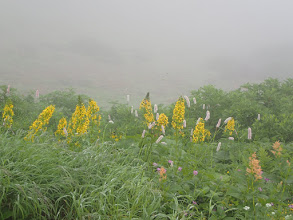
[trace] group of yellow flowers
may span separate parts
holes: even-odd
[[[55,134],[60,140],[63,136],[67,139],[67,143],[71,143],[73,137],[78,137],[83,135],[89,132],[89,127],[93,130],[100,132],[99,128],[101,117],[98,113],[100,108],[94,100],[89,100],[89,104],[87,109],[83,103],[79,103],[76,107],[75,112],[73,113],[69,123],[67,121],[65,117],[61,118],[59,121]],[[24,139],[30,141],[34,142],[35,137],[37,136],[39,132],[47,131],[47,126],[55,110],[55,106],[51,105],[42,111],[42,112],[29,128],[28,134],[26,135]]]
[[[3,126],[6,128],[11,128],[11,127],[13,123],[13,118],[14,114],[13,107],[14,107],[12,103],[10,102],[12,101],[8,101],[8,102],[5,106],[3,110],[2,119],[3,117]]]
[[[55,135],[60,139],[62,138],[66,138],[68,143],[70,143],[73,137],[79,137],[91,131],[95,130],[100,133],[99,127],[101,119],[101,115],[98,114],[100,108],[94,100],[90,100],[87,109],[83,103],[79,103],[76,107],[75,111],[68,123],[65,117],[60,119]],[[162,131],[165,135],[165,128],[168,124],[168,117],[163,113],[157,115],[157,120],[155,121],[149,94],[147,94],[140,104],[140,109],[144,111],[145,124],[147,125],[154,124],[151,129],[156,129]],[[52,116],[55,108],[52,104],[46,108],[42,112],[29,128],[29,131],[25,139],[33,142],[36,135],[41,131],[46,131],[46,126]],[[185,99],[180,97],[177,101],[173,110],[172,122],[171,126],[183,136],[185,135],[183,131],[184,127],[186,127],[186,122],[184,118],[185,114]],[[201,118],[200,118],[191,134],[191,139],[194,143],[203,142],[208,138],[210,138],[211,134],[209,130],[205,129],[205,121]],[[6,128],[10,128],[13,122],[12,118],[14,114],[13,110],[13,106],[11,102],[9,102],[5,105],[2,117],[3,119],[3,124]],[[231,118],[225,127],[225,133],[227,130],[231,136],[235,128],[235,123],[234,118]],[[117,140],[121,139],[120,136],[112,135],[112,139]]]

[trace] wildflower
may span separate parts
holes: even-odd
[[[261,173],[262,174],[261,166],[259,164],[259,160],[256,159],[256,153],[254,152],[251,157],[249,157],[250,162],[249,163],[249,168],[246,169],[248,175],[249,174],[254,174],[255,178],[255,182],[256,181],[260,179],[262,179]]]
[[[280,143],[281,142],[277,141],[272,145],[274,146],[272,146],[274,150],[271,150],[271,151],[276,157],[281,155],[282,150],[283,150],[281,146],[280,147]]]
[[[219,142],[216,150],[218,152],[219,151],[221,146],[221,142]]]
[[[7,95],[11,94],[10,93],[10,85],[8,85],[7,90]]]
[[[270,208],[272,206],[271,203],[267,203],[266,206],[268,208]]]
[[[210,111],[207,111],[206,114],[205,121],[208,121],[210,118]]]
[[[194,170],[193,173],[194,176],[198,175],[198,171]]]
[[[157,120],[158,127],[159,126],[161,126],[162,129],[162,126],[165,128],[169,122],[168,121],[168,117],[163,113],[161,114],[160,114]]]
[[[193,133],[193,129],[191,129],[191,132],[190,134],[192,137]]]
[[[142,135],[141,137],[144,138],[145,136],[146,130],[143,130]]]
[[[154,115],[153,117],[151,102],[149,98],[149,93],[147,93],[146,97],[143,99],[140,105],[139,109],[143,109],[144,111],[144,113],[145,123],[148,124],[154,121]]]
[[[263,191],[261,187],[258,187],[258,189],[261,193]]]
[[[167,143],[165,142],[161,142],[162,145],[167,145]]]
[[[154,113],[157,113],[158,109],[158,107],[156,103],[154,106]]]
[[[160,172],[161,168],[157,168],[157,172]]]
[[[258,114],[257,120],[260,120],[260,114]]]
[[[68,133],[65,127],[64,126],[63,131],[64,134],[67,138],[68,134]]]
[[[138,117],[138,113],[136,109],[135,112],[135,117]]]
[[[203,109],[205,109],[205,104],[203,104]]]
[[[36,93],[35,96],[37,100],[39,97],[39,90],[36,90]]]
[[[60,135],[66,137],[68,136],[67,129],[66,131],[67,122],[65,117],[61,118],[59,121],[59,125],[58,123],[57,129],[55,133],[55,136]],[[65,128],[66,134],[64,131]]]
[[[265,181],[268,182],[271,180],[268,178],[264,178]]]
[[[178,167],[178,170],[179,172],[182,171],[182,167]]]
[[[154,166],[156,167],[158,164],[154,162],[153,165]]]
[[[167,176],[166,173],[166,169],[163,167],[161,167],[159,171],[159,175],[160,175],[159,181],[164,180],[166,180]]]
[[[221,117],[218,121],[217,126],[216,124],[216,128],[219,128],[221,124]]]
[[[45,131],[48,129],[45,127],[44,126],[48,124],[50,119],[52,116],[55,109],[56,108],[52,105],[50,105],[42,111],[38,117],[29,128],[29,132],[28,133],[25,137],[24,139],[26,140],[30,140],[30,141],[34,142],[34,138],[40,130],[41,131]]]
[[[198,118],[196,124],[197,126],[199,122],[200,122],[201,118]]]
[[[291,213],[290,215],[286,215],[285,218],[285,220],[290,219],[292,217]]]
[[[183,120],[183,127],[186,128],[186,120]]]
[[[275,215],[275,212],[270,213],[273,215]]]
[[[234,118],[231,118],[231,119],[227,121],[227,125],[225,127],[225,131],[224,131],[225,133],[228,129],[229,131],[229,135],[233,135],[232,134],[235,129],[235,123]],[[226,118],[225,122],[227,120]]]
[[[227,117],[229,118],[225,119],[224,124],[228,124],[226,123],[232,119],[232,117],[231,117]]]
[[[194,143],[206,141],[205,140],[207,136],[209,138],[211,134],[206,128],[205,130],[204,123],[204,122],[202,118],[200,118],[199,122],[196,126],[193,132],[193,137],[192,135],[193,141]]]
[[[248,129],[248,139],[251,140],[252,138],[252,132],[250,126]]]
[[[162,140],[164,136],[162,135],[156,140],[156,144],[157,144]]]
[[[196,98],[193,98],[193,101],[195,105],[196,103]]]
[[[161,125],[161,129],[164,136],[165,134],[165,129],[163,125]]]
[[[153,123],[149,123],[148,128],[148,129],[152,129],[153,125]]]
[[[234,137],[230,137],[227,139],[231,140],[234,140]]]
[[[187,107],[190,108],[190,101],[188,97],[188,96],[185,95],[184,98],[186,101]]]
[[[119,136],[114,132],[112,132],[111,137],[114,141],[118,142],[122,137],[122,135],[119,135]]]
[[[131,114],[133,114],[133,110],[134,112],[133,106],[131,106]]]
[[[236,170],[239,172],[241,172],[241,169]]]
[[[110,124],[114,124],[114,121],[112,120],[109,121]]]
[[[255,206],[261,206],[261,204],[260,203],[256,203]]]
[[[156,120],[160,119],[159,118],[159,113],[156,113]]]
[[[13,118],[14,114],[13,107],[14,107],[10,100],[5,104],[2,115],[3,121],[3,126],[6,128],[11,128],[11,127],[13,123]]]
[[[172,168],[173,166],[173,162],[174,161],[170,160],[167,162],[169,163]]]
[[[183,128],[183,125],[185,110],[184,100],[181,96],[176,103],[175,106],[174,111],[173,109],[172,124],[173,128],[177,130]]]
[[[244,211],[245,209],[246,211],[250,209],[250,207],[248,206],[243,207]]]
[[[195,205],[197,205],[197,202],[195,201],[191,202]]]

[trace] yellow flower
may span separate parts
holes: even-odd
[[[60,119],[59,122],[57,129],[56,133],[55,131],[55,136],[60,135],[64,137],[67,135],[64,133],[64,128],[66,129],[67,124],[66,117],[65,119],[64,117]]]
[[[150,99],[149,98],[149,92],[147,95],[142,101],[140,105],[139,109],[143,109],[144,111],[145,124],[148,125],[154,121],[154,116],[152,112],[152,108]]]
[[[38,132],[39,131],[46,131],[47,129],[47,127],[42,127],[49,124],[49,121],[52,116],[55,109],[56,108],[52,105],[50,105],[42,111],[38,117],[29,128],[29,131],[27,135],[24,139],[26,140],[30,140],[30,141],[34,142],[34,139]]]
[[[11,128],[11,127],[13,123],[13,115],[14,117],[13,104],[11,103],[7,103],[4,108],[3,111],[2,117],[3,119],[3,124],[5,128]]]
[[[205,141],[206,137],[209,138],[211,134],[209,130],[205,129],[204,125],[205,127],[204,121],[201,117],[199,120],[199,121],[194,130],[193,133],[192,139],[194,143],[202,142]]]
[[[160,113],[158,120],[157,119],[157,124],[159,127],[163,126],[165,128],[169,122],[168,123],[168,118],[163,112],[161,115]]]
[[[235,122],[233,116],[227,123],[227,125],[225,127],[225,131],[224,131],[225,133],[228,129],[229,131],[229,135],[233,135],[232,134],[235,129]]]
[[[183,129],[183,120],[184,122],[185,107],[184,100],[181,96],[176,103],[175,106],[174,111],[173,109],[172,123],[171,123],[173,128],[177,130],[178,129]]]

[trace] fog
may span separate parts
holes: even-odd
[[[142,98],[149,91],[154,102],[167,103],[175,100],[178,96],[208,84],[212,84],[219,88],[234,89],[246,82],[258,83],[269,77],[284,79],[293,76],[293,27],[292,0],[227,0],[223,1],[195,0],[176,1],[172,0],[92,0],[62,0],[52,0],[48,1],[32,0],[21,1],[1,0],[0,5],[0,84],[7,84],[25,91],[39,89],[41,94],[58,89],[72,87],[95,98],[101,103],[106,103],[110,100],[126,100],[126,95],[130,94],[133,102]]]

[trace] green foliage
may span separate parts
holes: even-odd
[[[91,134],[98,130],[90,130],[80,137],[78,146],[68,144],[66,136],[59,140],[53,135],[62,116],[69,120],[78,103],[89,99],[85,96],[79,96],[71,90],[59,91],[43,95],[39,99],[34,98],[33,92],[22,94],[12,87],[8,96],[6,86],[1,86],[0,101],[0,111],[9,100],[13,103],[15,114],[11,130],[0,127],[0,219],[283,219],[293,214],[288,205],[293,203],[293,174],[291,157],[293,158],[292,132],[293,128],[293,80],[289,79],[283,82],[273,79],[269,79],[259,84],[245,84],[239,89],[229,92],[210,86],[205,86],[196,91],[192,91],[190,98],[196,97],[197,103],[185,108],[186,128],[182,129],[179,138],[175,138],[174,131],[170,125],[175,104],[165,106],[159,105],[159,113],[165,113],[169,119],[169,124],[166,128],[166,133],[161,141],[157,141],[162,132],[157,128],[148,129],[141,110],[134,109],[129,105],[114,103],[110,110],[100,109],[102,117],[99,139],[92,139]],[[48,105],[55,105],[56,109],[50,121],[47,131],[41,131],[34,144],[23,140],[30,125]],[[196,122],[199,117],[205,118],[208,109],[212,117],[205,123],[205,128],[211,131],[213,137],[202,143],[190,143],[190,131],[195,128]],[[261,179],[256,181],[253,174],[246,172],[251,163],[249,158],[255,152],[263,173]],[[236,124],[233,133],[234,140],[228,140],[229,135],[224,133],[225,127],[224,120],[229,117],[234,117]],[[277,140],[281,141],[280,154],[273,153],[272,145]],[[247,127],[252,127],[253,140],[247,140]],[[219,118],[223,119],[221,126],[215,129]],[[138,117],[133,113],[138,110]],[[259,113],[261,120],[256,120]],[[143,138],[142,130],[146,130]],[[220,150],[217,143],[221,142]]]

